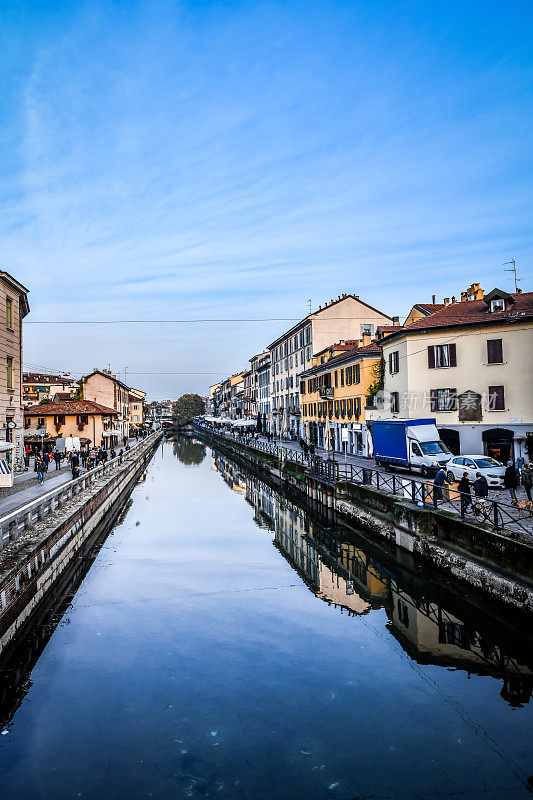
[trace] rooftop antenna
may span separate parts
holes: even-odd
[[[505,271],[513,273],[513,275],[507,280],[514,280],[515,289],[515,293],[518,292],[518,283],[522,279],[517,277],[517,271],[515,258],[511,260],[503,263],[502,266],[512,265],[512,267],[508,269],[504,270]]]
[[[308,299],[309,313],[310,315],[312,312],[312,303],[311,299]]]

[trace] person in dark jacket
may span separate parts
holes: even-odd
[[[504,488],[508,490],[510,495],[512,504],[517,505],[516,490],[519,484],[518,473],[512,461],[508,461],[504,477]]]
[[[468,473],[464,472],[462,477],[458,484],[457,488],[461,495],[461,503],[463,514],[467,509],[472,503],[470,483],[468,477]]]
[[[477,472],[476,475],[476,479],[473,485],[475,497],[478,498],[483,499],[488,497],[488,484],[486,479],[481,473]]]
[[[56,471],[61,469],[61,454],[56,449],[53,454],[53,458],[55,462],[55,467]]]
[[[531,502],[532,498],[531,494],[533,482],[533,475],[530,463],[524,463],[521,473],[522,480],[522,484],[524,488],[529,501]]]
[[[445,470],[441,468],[438,471],[433,481],[434,487],[435,498],[436,502],[442,500],[442,486],[448,482]]]
[[[50,459],[50,456],[48,452],[45,452],[42,458],[44,465],[44,471],[47,472]]]

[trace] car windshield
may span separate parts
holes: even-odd
[[[421,448],[424,455],[436,455],[445,454],[450,452],[446,446],[443,442],[439,440],[440,441],[422,442],[419,443]]]
[[[489,457],[481,459],[475,459],[475,462],[478,468],[483,468],[502,467],[503,465],[498,461]]]

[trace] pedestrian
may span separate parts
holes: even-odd
[[[44,459],[40,456],[36,458],[36,464],[37,476],[40,484],[43,484],[44,480],[45,466]]]
[[[25,469],[27,472],[29,468],[30,458],[30,453],[28,448],[27,448],[24,454],[24,461]]]
[[[481,473],[477,472],[476,475],[476,479],[474,482],[473,486],[475,497],[479,499],[484,499],[488,497],[488,483],[485,477]]]
[[[310,443],[309,446],[309,454],[312,456],[316,455],[315,454],[315,447],[314,443]]]
[[[434,479],[433,484],[434,484],[435,502],[442,500],[442,488],[444,483],[448,483],[445,470],[441,468],[438,471]]]
[[[460,493],[462,514],[464,514],[469,506],[472,504],[471,491],[470,484],[467,472],[464,472],[462,477],[458,484],[457,488]]]
[[[113,459],[116,457],[116,452],[114,448],[112,448],[110,452],[110,456],[112,460]]]
[[[73,479],[79,476],[79,455],[75,452],[71,454],[70,465],[72,472],[72,477]]]
[[[55,467],[56,471],[60,470],[61,468],[61,455],[57,449],[56,449],[53,454],[53,458],[55,463]]]
[[[81,449],[81,462],[83,467],[86,468],[87,463],[88,453],[86,448]]]
[[[508,490],[510,495],[512,504],[515,505],[517,504],[516,492],[519,482],[518,474],[512,460],[508,461],[504,477],[504,488]]]
[[[50,456],[48,452],[45,452],[43,456],[44,470],[46,472],[48,471],[48,467],[50,459]]]
[[[309,448],[308,444],[304,440],[303,445],[303,451],[305,456],[307,457]]]
[[[531,494],[533,482],[533,474],[531,464],[525,462],[522,468],[521,475],[522,480],[522,484],[524,488],[529,501],[531,502],[532,498]]]

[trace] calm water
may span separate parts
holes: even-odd
[[[525,784],[533,772],[531,662],[523,641],[489,615],[465,607],[460,594],[423,576],[349,532],[314,523],[302,510],[203,445],[183,439],[162,443],[121,521],[104,543],[57,626],[44,626],[40,641],[46,642],[0,740],[0,789],[2,798],[203,798],[305,800],[317,798],[530,798]]]

